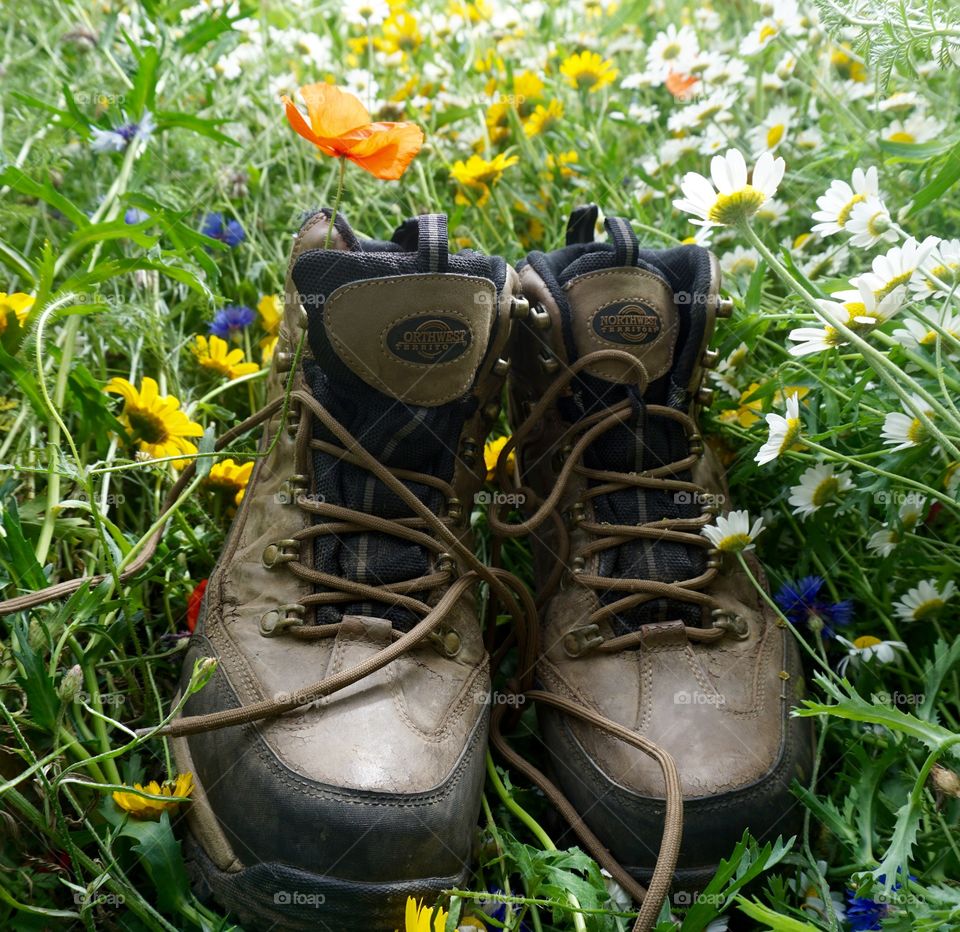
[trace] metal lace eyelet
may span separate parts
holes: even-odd
[[[291,627],[299,627],[303,625],[306,607],[298,603],[286,603],[274,609],[269,610],[262,615],[259,624],[260,634],[265,637],[274,637]]]
[[[261,560],[264,567],[271,569],[280,564],[294,561],[299,558],[299,542],[294,539],[282,539],[268,545],[263,551]]]
[[[548,374],[555,374],[560,368],[560,361],[553,355],[545,352],[539,354],[538,359],[542,369]]]
[[[585,519],[586,513],[586,505],[582,502],[575,502],[570,508],[567,513],[567,523],[568,529],[572,529],[578,526]]]
[[[458,521],[462,518],[463,510],[461,501],[455,497],[451,497],[447,503],[447,516],[453,520]]]
[[[277,499],[280,504],[296,504],[300,493],[309,488],[309,477],[303,474],[296,474],[289,477],[284,481],[278,494]]]
[[[477,462],[479,454],[479,448],[473,439],[468,438],[463,441],[460,459],[468,466],[472,466]]]
[[[541,304],[537,304],[530,309],[530,320],[534,328],[541,330],[545,330],[551,327],[552,321],[549,313],[545,307]]]
[[[497,360],[493,367],[493,373],[498,376],[505,376],[509,372],[511,365],[511,360],[508,358],[501,358],[503,357],[497,359]]]
[[[713,627],[722,629],[739,640],[745,640],[749,635],[749,625],[746,617],[724,609],[713,609],[711,613]]]
[[[457,565],[452,553],[443,552],[437,555],[435,566],[438,572],[447,573],[453,576],[457,576]]]
[[[581,556],[575,556],[571,562],[571,566],[570,570],[573,575],[578,575],[584,572],[585,568],[585,559]]]
[[[703,437],[697,433],[692,433],[688,439],[688,448],[691,454],[700,456],[704,451]]]
[[[578,657],[604,643],[604,638],[599,632],[599,627],[595,624],[590,624],[572,629],[562,638],[562,645],[565,653],[572,658]]]
[[[523,295],[514,295],[511,297],[510,310],[511,317],[515,319],[525,319],[529,314],[531,309],[529,301]]]
[[[718,549],[712,548],[707,551],[707,560],[706,565],[708,569],[720,569],[722,564],[722,553]]]
[[[429,640],[433,643],[440,653],[449,658],[457,657],[462,647],[462,640],[458,632],[452,629],[446,629],[442,631],[434,631],[428,636]]]

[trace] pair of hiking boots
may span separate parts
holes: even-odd
[[[698,246],[641,250],[628,221],[607,219],[608,242],[594,242],[596,207],[575,210],[564,249],[531,255],[518,266],[469,250],[449,255],[446,217],[428,214],[404,223],[389,242],[359,239],[339,215],[328,241],[329,210],[311,215],[295,238],[287,276],[285,312],[271,371],[260,457],[209,586],[184,673],[201,657],[218,657],[217,671],[171,728],[178,768],[195,774],[196,792],[189,814],[188,850],[206,888],[248,928],[392,930],[401,927],[407,896],[428,901],[468,881],[484,776],[491,708],[491,654],[504,655],[480,621],[479,586],[511,616],[519,651],[507,704],[537,698],[540,735],[554,776],[547,795],[564,803],[579,835],[635,891],[653,876],[662,840],[672,851],[657,893],[703,885],[746,828],[759,837],[791,832],[790,783],[811,767],[810,732],[788,714],[801,692],[801,669],[794,643],[736,564],[730,566],[700,532],[728,502],[723,472],[700,435],[696,415],[709,396],[702,383],[717,355],[708,349],[715,318],[727,314],[716,257]],[[474,556],[470,514],[485,500],[495,536],[527,535],[532,543],[537,604],[512,575]],[[513,439],[499,459],[497,495],[485,491],[484,441],[498,416],[505,388]],[[500,733],[503,704],[495,701],[496,744],[515,762]]]

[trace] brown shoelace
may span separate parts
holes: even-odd
[[[499,725],[503,707],[493,710],[493,741],[499,752],[537,783],[568,820],[591,853],[642,905],[633,932],[647,932],[653,925],[667,895],[679,849],[682,830],[682,793],[673,758],[654,744],[594,712],[547,693],[528,689],[536,661],[538,628],[537,609],[526,587],[505,569],[485,566],[451,529],[458,518],[434,515],[400,480],[405,479],[433,487],[453,498],[453,487],[433,476],[383,466],[305,389],[290,392],[290,401],[300,409],[296,421],[295,476],[308,476],[310,451],[320,450],[368,470],[409,508],[414,517],[389,520],[332,504],[312,501],[305,495],[294,500],[297,506],[325,520],[308,526],[283,543],[279,560],[290,572],[324,590],[303,596],[298,602],[278,607],[286,613],[266,634],[287,634],[306,641],[335,636],[340,624],[305,625],[308,607],[367,599],[410,610],[422,618],[407,632],[394,632],[395,641],[361,663],[296,691],[284,699],[270,699],[215,713],[178,719],[161,729],[142,729],[154,735],[181,736],[268,719],[335,693],[382,668],[428,638],[439,635],[442,624],[465,592],[477,582],[484,581],[512,618],[519,651],[518,677],[511,689],[584,720],[643,751],[657,761],[664,776],[667,805],[661,851],[649,890],[636,883],[612,858],[578,816],[559,790],[543,775],[512,752],[502,738]],[[317,571],[308,562],[311,541],[318,536],[361,531],[390,534],[425,547],[437,556],[437,571],[410,580],[376,587]],[[24,610],[68,596],[85,584],[93,586],[112,576],[104,574],[65,581],[0,603],[0,615]],[[217,443],[218,451],[282,410],[284,398],[279,398],[224,434]],[[164,529],[160,526],[145,543],[139,555],[115,578],[122,583],[139,573],[153,557]],[[163,502],[166,512],[177,500],[197,471],[193,462],[184,468]],[[341,446],[313,439],[312,419],[322,423]],[[415,597],[416,593],[448,586],[435,606]],[[469,569],[458,575],[456,557]],[[494,658],[494,664],[506,652],[504,644]]]

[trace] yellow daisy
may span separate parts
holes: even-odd
[[[283,301],[278,294],[263,296],[257,304],[257,309],[260,315],[263,328],[269,334],[277,335],[283,316]]]
[[[496,473],[496,468],[498,459],[503,449],[509,440],[509,436],[502,436],[486,442],[484,448],[484,460],[487,472],[485,478],[489,481],[494,480]],[[512,450],[508,456],[507,464],[508,466],[508,473],[512,473],[515,463],[515,451]]]
[[[0,334],[4,333],[7,327],[9,315],[14,314],[19,325],[23,326],[35,302],[35,297],[21,292],[7,294],[0,291]]]
[[[243,499],[254,465],[253,461],[239,465],[231,457],[214,464],[205,480],[205,484],[216,491],[222,491],[233,497],[233,503],[238,506]]]
[[[529,137],[540,135],[553,127],[562,119],[564,112],[563,104],[558,99],[552,99],[547,106],[537,105],[524,124],[524,132]]]
[[[185,413],[179,410],[180,402],[175,396],[160,396],[157,381],[146,376],[142,381],[140,390],[124,378],[112,378],[105,388],[106,392],[120,395],[124,400],[124,407],[118,419],[124,424],[131,440],[137,443],[139,450],[153,458],[157,458],[196,453],[198,448],[186,438],[203,436],[203,428],[189,419]]]
[[[603,59],[599,54],[589,51],[584,52],[570,56],[561,63],[559,72],[567,78],[569,84],[575,88],[595,92],[612,83],[618,75],[618,70],[611,61]]]
[[[244,362],[244,351],[238,347],[229,351],[227,342],[215,335],[208,337],[197,335],[194,344],[191,348],[200,365],[227,377],[231,380],[259,370],[259,364],[252,362]]]
[[[467,161],[459,160],[454,163],[451,169],[451,177],[463,188],[480,193],[475,205],[482,206],[489,200],[490,186],[498,182],[506,169],[519,161],[517,156],[507,156],[503,153],[499,153],[491,160],[484,159],[477,155],[472,155]],[[458,204],[468,204],[471,202],[459,191],[455,199]]]
[[[447,914],[441,907],[436,907],[435,912],[412,897],[408,897],[406,902],[405,919],[405,932],[444,932]]]
[[[172,800],[157,800],[145,798],[128,791],[116,791],[111,796],[119,808],[127,812],[136,819],[158,821],[164,811],[174,814],[180,806],[180,802]],[[193,778],[191,773],[178,774],[174,781],[165,781],[161,786],[155,781],[151,781],[145,786],[135,782],[132,789],[154,795],[169,797],[189,797],[193,790]]]

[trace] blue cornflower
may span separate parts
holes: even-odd
[[[209,333],[213,334],[224,339],[231,337],[251,324],[255,318],[254,312],[250,307],[235,305],[228,305],[217,312],[209,327]]]
[[[820,592],[824,584],[823,577],[810,575],[795,582],[786,581],[774,598],[776,603],[786,617],[795,625],[806,625],[813,630],[822,632],[825,637],[831,637],[835,635],[834,627],[847,625],[852,617],[853,607],[851,599],[834,603],[820,598]]]
[[[876,879],[881,888],[880,901],[858,896],[856,890],[847,891],[848,906],[846,914],[846,919],[851,928],[851,932],[864,932],[881,929],[881,923],[892,911],[891,900],[895,900],[892,894],[901,889],[902,884],[898,882],[892,886],[890,894],[883,894],[882,887],[885,881],[885,875],[879,875]],[[917,879],[910,875],[910,880]]]
[[[245,240],[245,232],[239,221],[235,219],[225,221],[222,212],[210,212],[205,217],[200,232],[207,236],[220,241],[233,248]]]
[[[96,153],[125,151],[134,139],[147,140],[157,126],[151,113],[145,110],[139,121],[132,121],[121,125],[109,130],[104,130],[96,127],[92,129],[93,136],[91,147]]]
[[[146,212],[140,209],[133,207],[126,209],[124,216],[124,220],[127,225],[135,225],[149,219],[150,215]]]

